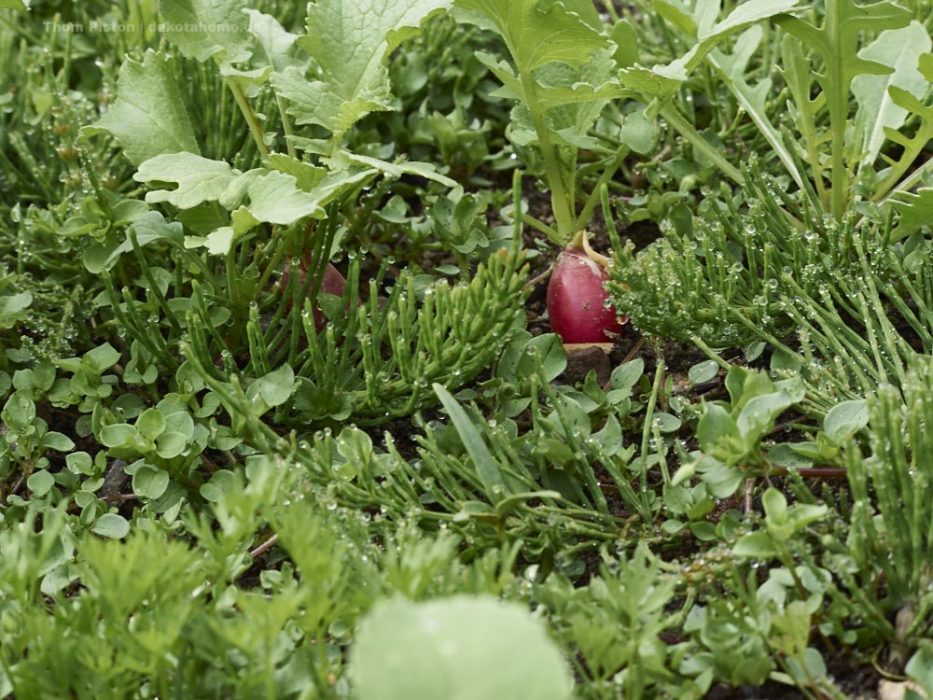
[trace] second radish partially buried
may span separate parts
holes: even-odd
[[[609,260],[589,247],[585,234],[581,231],[559,255],[549,283],[547,295],[547,306],[552,330],[560,336],[565,344],[610,343],[622,330],[623,325],[615,309],[608,304],[608,295],[603,285],[608,278],[605,268]]]

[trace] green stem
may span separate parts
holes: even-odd
[[[848,100],[839,96],[843,95],[842,89],[845,85],[843,58],[841,51],[834,47],[827,59],[828,83],[836,88],[831,92],[837,99],[829,100],[830,128],[832,133],[831,146],[831,213],[836,220],[841,220],[845,212],[846,198],[848,187],[848,175],[845,162],[845,151],[846,143],[845,134],[848,115]],[[838,4],[838,0],[826,0],[826,33],[830,40],[841,35],[841,9]]]
[[[651,428],[660,390],[665,372],[665,360],[663,354],[659,354],[657,360],[657,366],[651,392],[646,409],[643,427],[640,457],[641,466],[640,473],[640,486],[641,506],[644,511],[640,514],[645,523],[651,523],[651,506],[644,500],[649,492],[647,478],[648,452],[650,441]]]
[[[727,371],[731,370],[731,365],[723,359],[698,336],[691,336],[691,342],[699,349],[710,359],[718,364],[723,369]]]
[[[538,106],[537,89],[533,80],[522,71],[522,84],[525,98],[540,145],[545,163],[545,173],[551,192],[552,208],[557,225],[557,232],[562,242],[567,242],[575,231],[575,222],[573,192],[568,192],[556,153],[556,148],[551,139],[551,135],[543,113]]]
[[[557,230],[534,217],[528,214],[522,214],[520,218],[521,222],[526,224],[538,231],[545,234],[550,240],[559,245],[567,243],[561,237]]]
[[[257,145],[260,154],[264,157],[270,155],[270,150],[268,146],[265,142],[265,132],[241,87],[229,78],[225,80],[232,93],[249,127],[251,133]]]
[[[602,190],[612,178],[621,166],[625,158],[630,152],[628,148],[623,147],[618,150],[616,154],[606,167],[589,196],[576,222],[575,229],[580,230],[585,229],[593,215],[596,207],[600,200]]]
[[[293,135],[293,127],[284,105],[282,98],[276,94],[276,102],[282,121],[283,131],[285,136],[287,153],[293,158],[297,158],[296,150],[291,138]]]
[[[668,122],[674,128],[698,150],[708,157],[725,175],[741,186],[745,184],[744,178],[741,172],[727,161],[693,126],[677,109],[674,105],[668,104],[662,108],[660,113]]]

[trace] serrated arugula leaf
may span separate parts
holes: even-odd
[[[704,3],[698,9],[698,14],[690,19],[698,42],[684,55],[668,64],[655,66],[649,71],[639,66],[622,71],[621,80],[626,87],[644,92],[647,97],[665,99],[669,98],[714,49],[728,38],[745,29],[766,19],[784,15],[797,7],[800,0],[750,0],[741,4],[717,24],[713,12],[718,10],[718,3]]]
[[[916,194],[908,193],[902,193],[903,201],[896,201],[892,202],[893,207],[900,213],[900,219],[897,227],[892,233],[892,240],[900,240],[909,236],[918,231],[925,226],[933,226],[933,188],[922,188]]]
[[[172,190],[160,189],[150,191],[146,196],[146,201],[150,203],[166,202],[180,209],[190,209],[205,202],[218,200],[240,173],[224,162],[212,160],[190,153],[176,153],[161,155],[145,161],[134,176],[135,181],[147,183],[151,182],[176,184],[177,188]]]
[[[136,165],[161,154],[183,152],[200,153],[193,126],[175,76],[173,59],[150,50],[145,53],[142,63],[127,58],[121,67],[117,85],[117,99],[97,123],[82,130],[82,134],[87,136],[102,132],[108,132],[118,140],[127,158]]]
[[[884,133],[888,140],[902,147],[899,157],[891,158],[882,152],[881,157],[890,164],[890,168],[883,173],[884,179],[876,188],[872,200],[877,201],[888,196],[893,189],[909,189],[910,182],[916,184],[932,164],[929,160],[901,183],[901,178],[913,167],[915,162],[933,139],[933,105],[920,99],[910,92],[897,86],[889,86],[888,91],[891,100],[898,107],[919,118],[919,124],[910,136],[889,127],[884,127]],[[926,93],[930,92],[930,87],[933,82],[933,53],[924,53],[918,58],[918,71],[928,83]]]
[[[835,218],[840,219],[844,216],[850,195],[849,167],[846,161],[847,142],[846,131],[849,118],[849,102],[853,80],[860,75],[888,75],[894,71],[890,66],[858,56],[860,33],[904,28],[912,20],[910,11],[891,2],[883,1],[861,6],[853,0],[826,0],[824,25],[818,27],[802,19],[789,15],[778,16],[774,20],[789,33],[821,57],[824,65],[824,73],[814,73],[815,79],[822,89],[830,119],[830,166],[831,186],[828,207]],[[808,144],[811,164],[816,171],[814,178],[821,177],[824,166],[818,166],[814,160],[815,144]],[[803,98],[795,93],[795,98],[799,103]],[[800,115],[797,122],[808,116]],[[805,87],[801,84],[796,89],[801,90]]]
[[[893,86],[923,100],[931,87],[919,68],[920,57],[931,50],[931,39],[925,27],[919,21],[913,21],[907,27],[882,32],[876,39],[859,53],[860,58],[878,62],[891,67],[894,71],[887,75],[859,75],[853,80],[852,91],[858,103],[855,125],[863,154],[860,169],[870,166],[874,163],[886,138],[886,129],[898,129],[904,124],[909,111],[895,102],[889,91]]]
[[[789,33],[795,36],[824,58],[828,71],[816,77],[825,90],[848,95],[852,80],[859,74],[886,75],[892,72],[891,67],[876,61],[858,57],[859,36],[861,32],[899,29],[908,25],[911,20],[910,11],[892,2],[885,1],[862,5],[853,0],[827,0],[824,25],[818,27],[800,18],[788,15],[777,17],[776,21]]]
[[[248,20],[245,14],[246,0],[160,0],[160,11],[166,23],[166,36],[187,57],[202,61],[214,58],[221,62],[235,63],[249,58],[250,52],[247,47],[249,38],[247,30]]]
[[[753,87],[746,80],[745,75],[752,57],[760,45],[764,32],[760,25],[753,25],[740,35],[736,41],[733,53],[729,55],[714,49],[708,57],[708,61],[719,73],[725,84],[732,92],[766,139],[800,189],[804,190],[804,182],[795,160],[781,134],[771,121],[767,113],[767,101],[772,89],[772,81],[768,76]]]
[[[452,0],[394,0],[388,3],[383,0],[319,0],[309,6],[306,35],[298,39],[298,43],[317,64],[318,74],[315,80],[308,80],[303,69],[293,66],[274,73],[272,81],[278,95],[291,103],[288,110],[298,124],[314,124],[322,126],[332,132],[336,141],[361,118],[372,112],[392,110],[390,81],[385,61],[389,54],[404,40],[414,34],[430,15],[450,7]]]

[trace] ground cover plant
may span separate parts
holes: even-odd
[[[353,698],[358,699],[933,698],[933,7],[926,1],[715,0],[117,0],[0,0],[0,698]]]

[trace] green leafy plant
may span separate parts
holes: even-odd
[[[726,386],[729,392],[730,402],[706,404],[697,428],[697,438],[703,454],[700,458],[684,465],[673,478],[675,486],[696,473],[700,475],[715,496],[724,497],[732,495],[743,481],[758,476],[767,476],[773,466],[762,444],[763,439],[774,430],[777,418],[803,399],[804,391],[802,384],[793,378],[774,383],[765,372],[732,367],[726,378]]]

